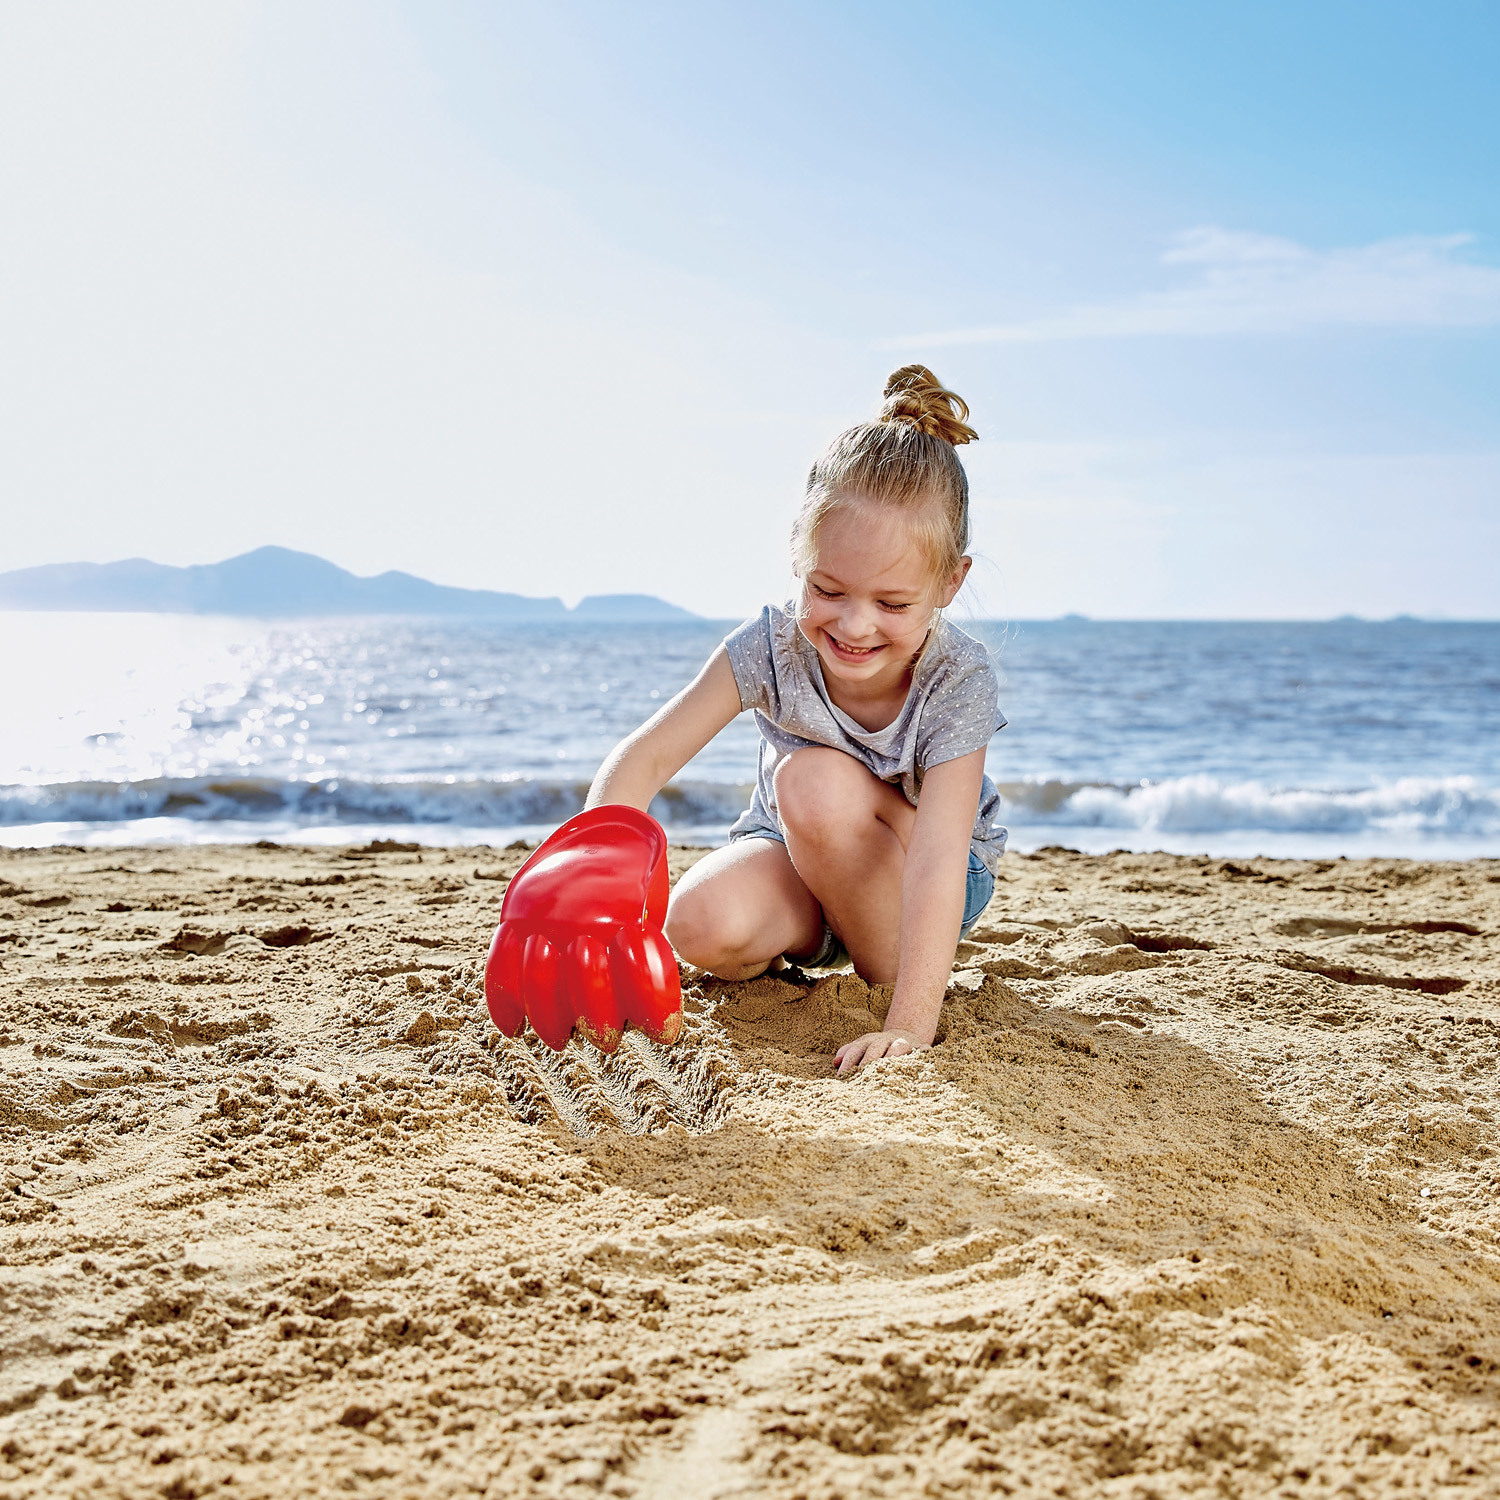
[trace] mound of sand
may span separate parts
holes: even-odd
[[[873,1496],[1492,1495],[1500,1491],[1500,1232],[1495,1111],[1500,1108],[1500,864],[1234,862],[1052,851],[1007,861],[991,907],[958,955],[937,1048],[837,1079],[828,1054],[882,1017],[890,995],[849,975],[785,974],[734,987],[688,972],[688,1027],[672,1050],[631,1037],[613,1059],[497,1038],[483,1013],[478,966],[520,851],[367,849],[30,850],[0,854],[0,1248],[0,1496],[397,1495]]]

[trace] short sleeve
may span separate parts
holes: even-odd
[[[916,768],[920,772],[985,747],[996,732],[1005,726],[1006,720],[998,706],[999,686],[994,670],[986,660],[956,674],[937,687],[923,708],[918,730]]]
[[[772,628],[771,611],[768,605],[756,616],[746,622],[723,640],[739,693],[742,710],[758,710],[773,717],[776,692],[774,665],[772,653]]]

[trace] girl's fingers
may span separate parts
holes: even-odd
[[[838,1072],[842,1074],[854,1070],[881,1055],[883,1050],[881,1037],[877,1034],[868,1034],[848,1044],[842,1049],[838,1057]]]
[[[917,1045],[904,1036],[891,1037],[883,1033],[870,1033],[843,1045],[835,1054],[836,1071],[840,1074],[845,1074],[882,1057],[897,1058],[911,1054],[918,1050]]]

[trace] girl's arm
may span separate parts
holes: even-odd
[[[721,644],[694,680],[610,752],[595,777],[586,800],[587,810],[603,804],[625,804],[643,811],[666,783],[743,709],[726,650]]]
[[[893,998],[883,1031],[863,1036],[841,1048],[834,1058],[841,1074],[882,1056],[899,1056],[932,1043],[952,967],[964,910],[969,848],[982,787],[985,749],[931,767],[923,778],[914,826],[904,858],[899,961]]]

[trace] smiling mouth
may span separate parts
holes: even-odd
[[[848,646],[839,641],[825,630],[824,635],[832,647],[836,655],[852,662],[869,660],[885,647],[877,646],[865,648],[856,648]]]

